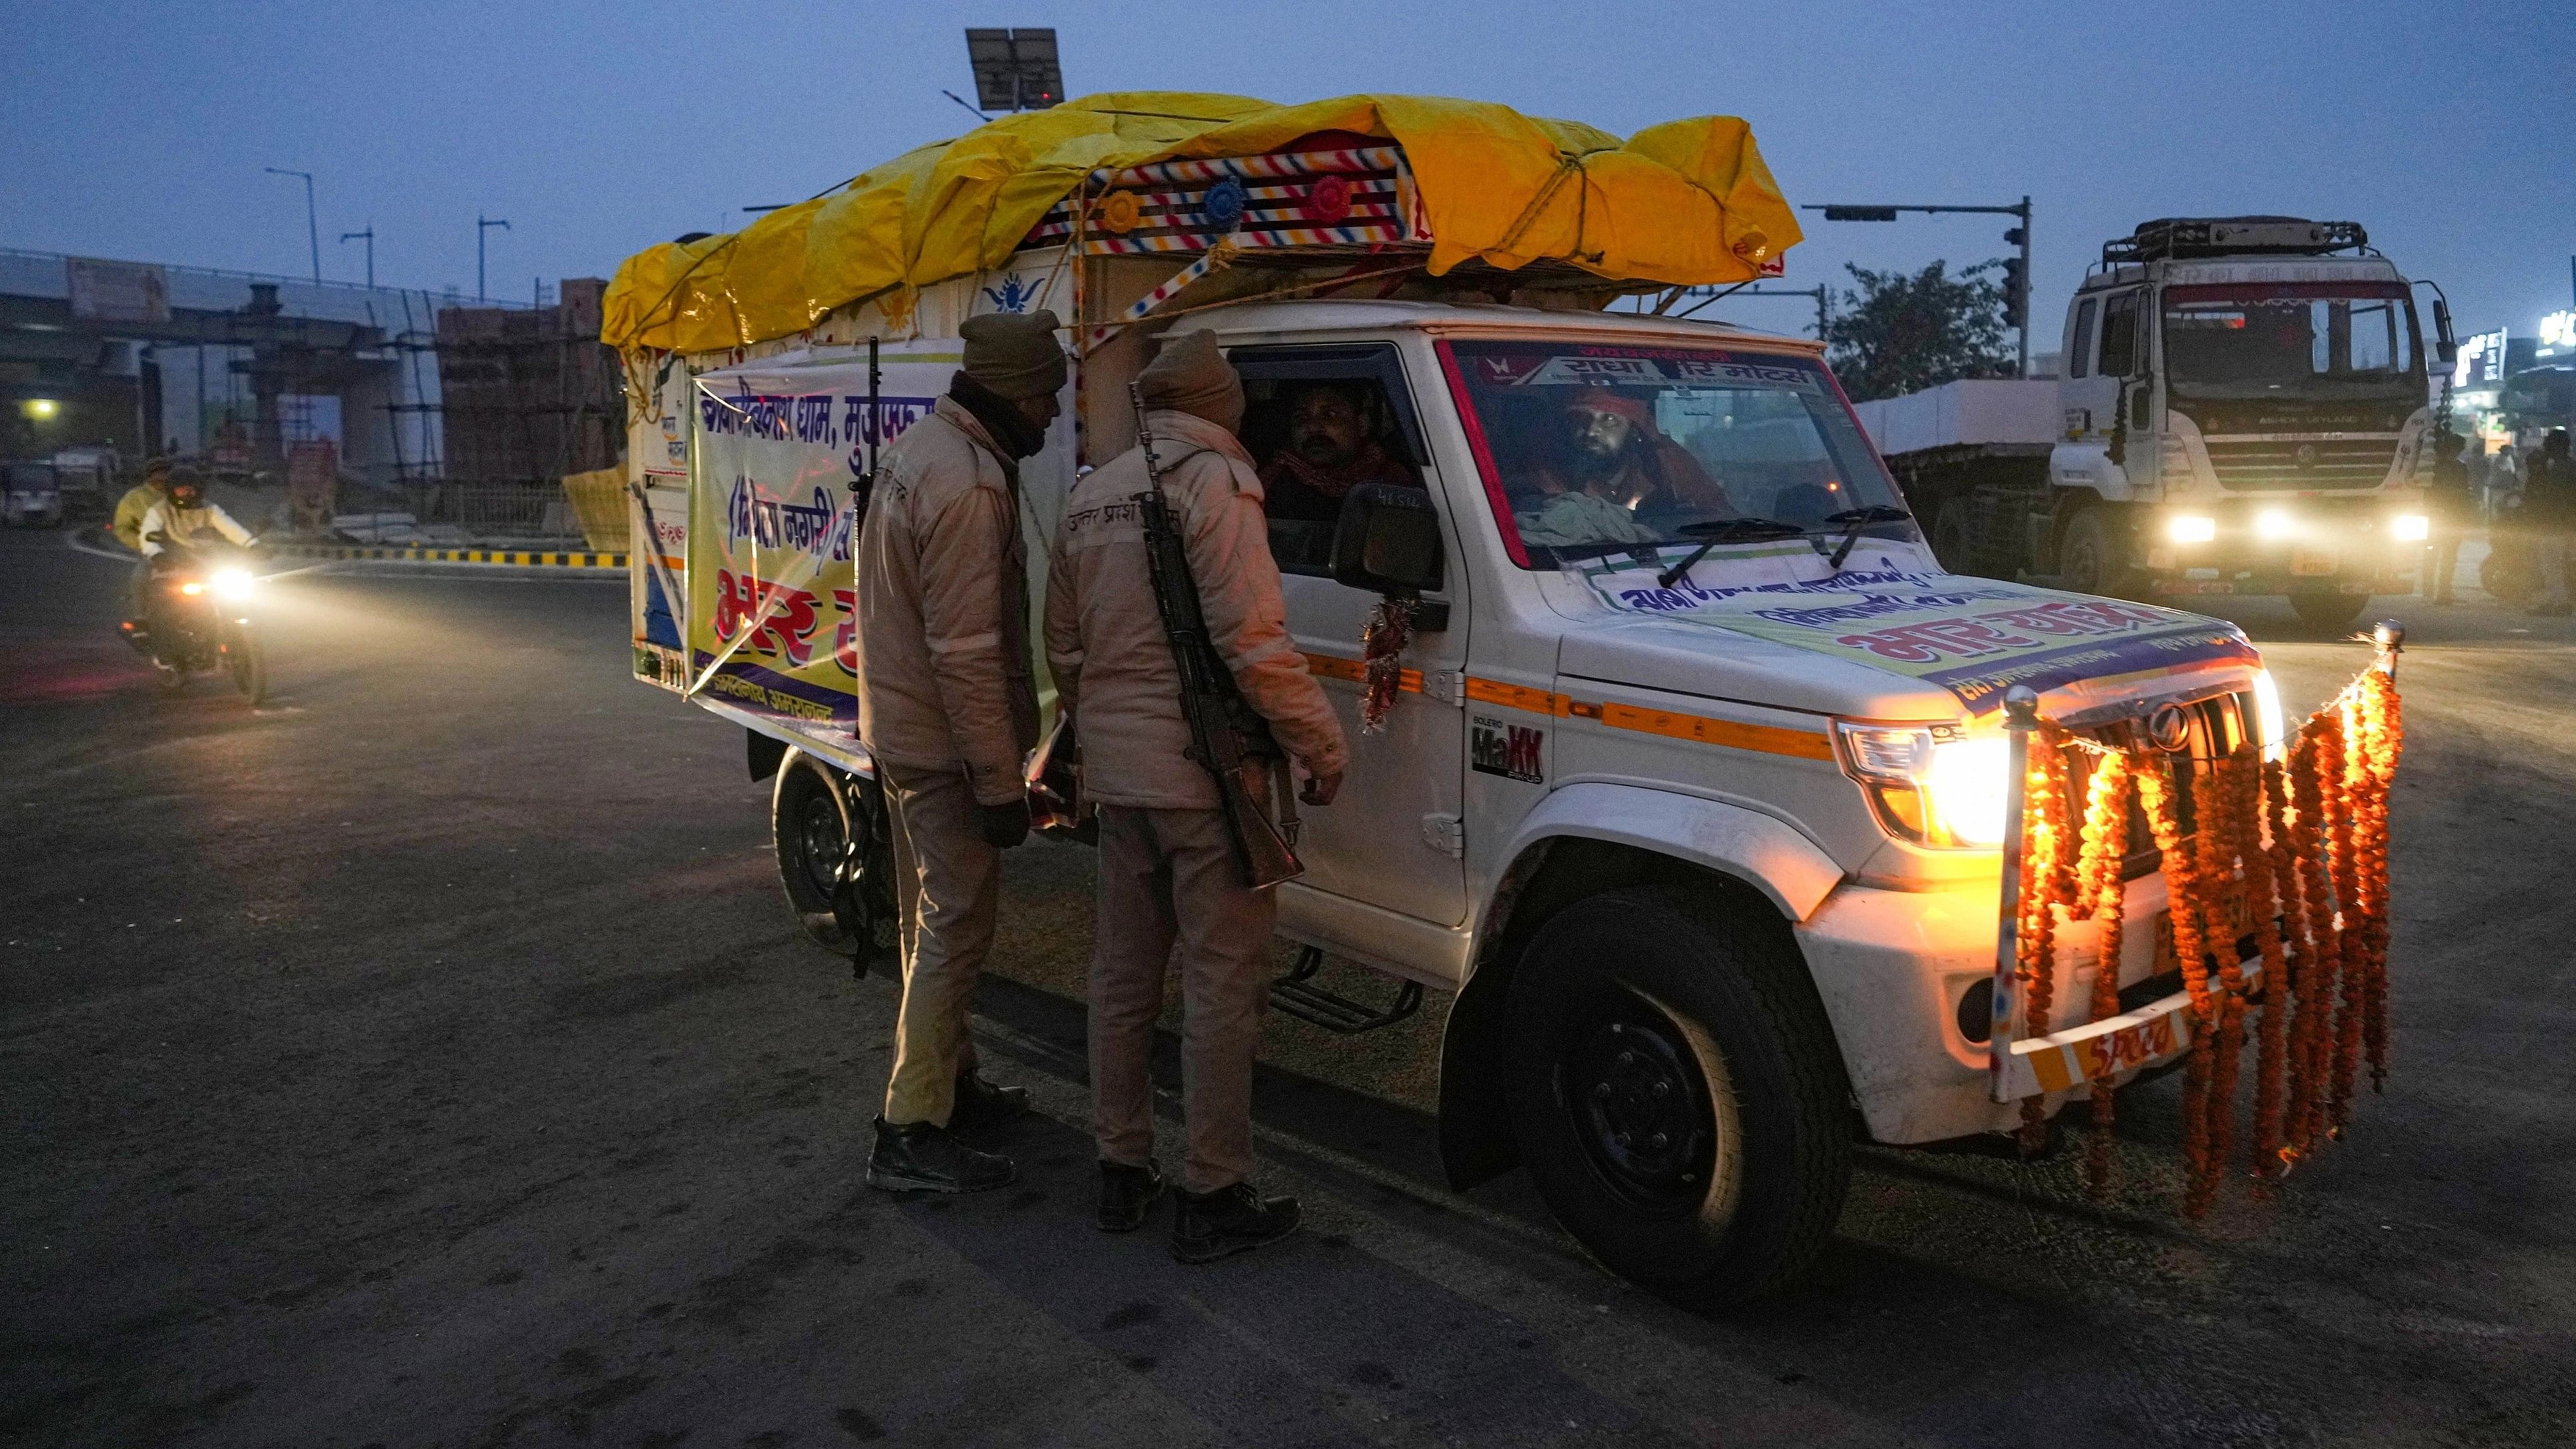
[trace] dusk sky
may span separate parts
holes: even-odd
[[[325,276],[356,279],[363,254],[339,234],[373,224],[381,283],[473,290],[477,212],[513,223],[490,237],[491,292],[526,299],[532,278],[610,273],[629,252],[684,231],[739,228],[745,205],[797,201],[899,152],[974,124],[940,90],[971,91],[960,28],[971,23],[1058,26],[1069,91],[1224,90],[1286,101],[1368,91],[1438,93],[1493,100],[1626,133],[1664,119],[1713,112],[1745,116],[1791,201],[2005,203],[2029,192],[2037,206],[2035,296],[2045,350],[2067,293],[2104,240],[2154,215],[2274,212],[2359,221],[2408,274],[2443,284],[2465,330],[2530,327],[2570,303],[2576,210],[2576,6],[2563,0],[2438,4],[2167,1],[2153,6],[1803,3],[1771,6],[1379,3],[1009,4],[219,4],[15,7],[0,28],[0,115],[14,144],[0,183],[0,246],[304,275],[309,267],[302,185],[263,166],[316,172]],[[1907,267],[2001,255],[2003,218],[1811,225],[1784,286],[1843,281],[1842,263]],[[1792,331],[1811,315],[1785,301],[1735,304],[1733,319]]]

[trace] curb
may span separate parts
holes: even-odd
[[[454,564],[528,568],[614,570],[627,569],[629,556],[624,553],[577,551],[540,551],[452,548],[413,548],[350,546],[338,547],[288,544],[269,545],[267,551],[276,556],[332,561],[371,561]]]

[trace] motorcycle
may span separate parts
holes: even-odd
[[[267,686],[265,660],[248,610],[258,586],[248,551],[226,545],[182,545],[157,532],[152,540],[166,546],[149,580],[144,620],[121,622],[120,631],[130,644],[154,662],[162,691],[177,694],[194,674],[222,671],[253,707],[263,702]]]
[[[2523,606],[2539,593],[2542,586],[2537,549],[2528,531],[2521,524],[2522,494],[2515,492],[2502,495],[2495,502],[2488,532],[2489,552],[2479,567],[2479,584],[2489,595],[2508,605]]]

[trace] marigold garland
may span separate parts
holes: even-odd
[[[2214,1203],[2232,1152],[2242,1051],[2255,988],[2244,973],[2242,943],[2261,961],[2259,1038],[2251,1138],[2257,1178],[2284,1174],[2321,1139],[2341,1136],[2362,1061],[2378,1091],[2386,1076],[2389,795],[2404,738],[2400,700],[2388,673],[2373,667],[2305,722],[2271,761],[2249,740],[2218,759],[2192,759],[2187,785],[2172,756],[2149,748],[2111,749],[2044,723],[2029,742],[2016,964],[2024,992],[2026,1035],[2047,1035],[2054,1009],[2058,917],[2095,922],[2098,944],[2088,1017],[2096,1022],[2117,1014],[2132,798],[2162,859],[2174,962],[2188,994],[2193,1049],[2184,1066],[2184,1213],[2197,1218]],[[2090,1084],[2094,1118],[2085,1177],[2097,1197],[2111,1192],[2116,1066]],[[2042,1101],[2023,1102],[2023,1142],[2036,1147],[2045,1131]],[[2190,789],[2193,833],[2181,834],[2181,791]],[[2080,754],[2089,766],[2078,807],[2074,765]],[[2249,944],[2230,905],[2241,892]]]

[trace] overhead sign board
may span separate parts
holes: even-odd
[[[161,324],[170,321],[169,293],[166,272],[158,265],[73,257],[65,259],[70,312],[75,320],[104,323]]]

